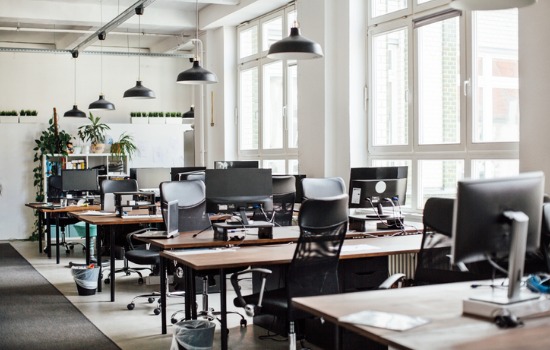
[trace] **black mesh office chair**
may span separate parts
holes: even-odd
[[[545,265],[544,268],[545,268],[544,272],[550,273],[550,203],[544,203],[543,206],[542,227],[541,236],[541,244],[540,251]]]
[[[143,245],[137,246],[129,243],[133,240],[131,236],[124,239],[126,240],[117,242],[124,248],[124,267],[116,270],[115,273],[123,272],[128,277],[131,273],[135,273],[139,275],[138,283],[142,284],[144,281],[141,271],[148,270],[152,273],[154,271],[149,267],[129,267],[128,261],[129,261],[142,265],[152,265],[150,264],[143,264],[143,259],[147,258],[146,256],[142,257],[141,255],[145,255],[149,253],[144,252]],[[105,195],[110,193],[121,192],[134,192],[138,191],[138,185],[137,181],[133,179],[115,180],[106,179],[101,182],[100,187],[100,191],[101,209],[104,210],[105,206]],[[132,233],[136,233],[142,228],[137,225],[123,225],[121,228]],[[107,278],[103,281],[107,284],[110,284],[110,279]],[[135,251],[129,254],[129,250]],[[110,249],[115,249],[115,247],[110,247]]]
[[[296,195],[296,178],[293,176],[272,175],[272,182],[273,204],[273,210],[271,220],[276,226],[291,226],[292,224],[294,206]]]
[[[66,213],[58,213],[56,218],[61,234],[61,240],[58,249],[61,247],[65,247],[66,254],[69,255],[76,245],[81,245],[83,250],[85,250],[85,246],[81,243],[71,242],[70,243],[66,241],[66,227],[70,225],[74,224],[78,222],[78,220],[68,216]],[[63,196],[62,185],[61,181],[61,176],[52,175],[47,178],[47,202],[58,202]],[[50,247],[46,247],[46,249],[50,249]]]
[[[206,211],[206,196],[205,185],[202,180],[185,180],[181,181],[174,181],[164,182],[160,184],[161,201],[162,205],[173,200],[178,200],[179,209],[178,224],[180,232],[199,231],[199,232],[210,228],[211,226],[210,220]],[[197,317],[203,317],[212,320],[221,314],[208,306],[208,289],[215,284],[214,275],[218,274],[217,270],[212,271],[204,271],[196,274],[202,279],[202,310],[197,313]],[[177,315],[183,312],[180,310],[171,315],[171,323],[178,323]],[[176,268],[176,274],[181,274],[182,268]],[[246,326],[245,317],[239,314],[244,322]],[[236,312],[231,312],[237,314]]]
[[[295,344],[296,339],[295,328],[295,321],[299,321],[312,316],[304,312],[297,310],[292,306],[291,299],[297,297],[334,294],[339,292],[337,268],[341,249],[345,237],[348,217],[348,196],[344,194],[339,196],[320,199],[307,199],[302,203],[298,220],[300,228],[300,234],[293,257],[286,274],[286,281],[285,288],[266,291],[262,288],[259,293],[243,296],[238,282],[240,275],[251,272],[260,272],[265,286],[265,280],[271,271],[264,269],[252,269],[234,273],[231,277],[231,282],[237,295],[233,302],[235,306],[244,308],[249,316],[267,314],[275,316],[279,319],[285,320],[290,344]],[[300,324],[296,330],[301,331]]]
[[[346,187],[343,179],[339,177],[332,177],[330,178],[306,178],[302,179],[303,194],[304,198],[322,198],[336,196],[346,194]]]

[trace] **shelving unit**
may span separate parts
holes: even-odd
[[[61,169],[87,169],[99,166],[104,165],[107,172],[107,175],[98,175],[102,177],[109,179],[129,176],[129,168],[128,157],[126,156],[119,157],[109,153],[93,153],[89,154],[70,154],[66,156],[60,154],[48,155],[42,155],[42,172],[44,188],[44,199],[48,191],[47,186],[48,183],[47,178],[51,175],[61,175]],[[48,161],[51,164],[48,168]]]

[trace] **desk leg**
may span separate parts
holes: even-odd
[[[48,258],[51,258],[52,247],[51,246],[51,229],[50,224],[51,218],[49,213],[46,213],[46,235],[47,233],[46,241],[47,245],[46,250],[47,248],[47,254]]]
[[[98,292],[102,292],[102,280],[103,268],[102,261],[101,256],[102,258],[102,240],[100,236],[101,235],[103,235],[103,225],[101,228],[98,226],[96,237],[96,248],[97,260],[100,267],[100,274],[98,286],[97,290]],[[89,226],[85,229],[89,230]]]
[[[226,283],[226,274],[224,269],[220,269],[220,289],[221,315],[221,346],[222,350],[228,349],[228,339],[227,318]]]
[[[85,244],[86,248],[85,259],[87,265],[89,265],[91,261],[90,242],[90,225],[91,224],[87,223],[85,225]],[[98,263],[101,267],[101,263],[99,260]]]
[[[60,262],[60,251],[59,232],[59,214],[57,214],[56,217],[56,263],[59,264]]]
[[[43,253],[42,249],[43,247],[42,243],[43,237],[43,214],[41,211],[37,211],[38,217],[38,229],[39,253],[41,254]]]
[[[168,262],[166,258],[162,257],[160,259],[160,276],[161,298],[161,324],[162,334],[167,334],[167,320],[166,322],[167,317],[166,312],[167,294],[168,290],[167,283],[167,268]]]
[[[110,268],[111,268],[110,272],[110,276],[111,298],[111,302],[115,302],[115,248],[115,233],[113,227],[114,226],[110,226]]]

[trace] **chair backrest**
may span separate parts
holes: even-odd
[[[540,251],[545,264],[546,270],[545,272],[550,273],[550,203],[546,202],[543,205],[541,234]]]
[[[56,175],[52,175],[48,177],[47,182],[47,201],[51,201],[58,198],[62,197],[62,180],[61,176]]]
[[[205,182],[205,172],[198,172],[196,173],[187,175],[187,180],[200,180],[204,182]]]
[[[303,192],[304,198],[308,199],[317,198],[322,198],[338,196],[347,193],[345,183],[343,179],[339,177],[333,177],[331,178],[306,178],[302,179]]]
[[[134,192],[138,191],[138,184],[135,179],[131,179],[115,180],[106,179],[101,181],[100,188],[100,193],[101,209],[104,210],[104,201],[106,193],[123,192]]]
[[[339,196],[321,199],[307,199],[302,204],[299,215],[300,236],[297,243],[293,258],[288,270],[286,286],[288,297],[320,295],[337,293],[339,291],[338,284],[337,269],[341,249],[346,233],[348,217],[348,196],[344,194]]]
[[[272,177],[273,197],[273,211],[272,216],[274,224],[281,226],[291,226],[292,222],[294,206],[296,194],[296,178],[293,176],[281,176],[275,175]]]
[[[178,200],[178,204],[179,208],[178,213],[179,231],[183,232],[195,230],[200,230],[209,228],[211,224],[208,216],[206,212],[206,206],[205,185],[203,181],[199,180],[184,180],[180,181],[173,181],[161,182],[160,187],[161,206],[165,208],[168,202],[174,200]]]
[[[486,264],[469,264],[467,269],[473,269],[468,271],[461,271],[457,266],[453,266],[450,259],[452,239],[452,229],[454,206],[454,199],[450,198],[440,198],[432,197],[427,200],[424,207],[423,218],[423,223],[424,227],[421,248],[418,255],[414,281],[414,285],[420,285],[446,283],[479,279],[483,275],[489,271],[476,270]]]

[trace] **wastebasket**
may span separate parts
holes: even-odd
[[[209,350],[213,348],[213,344],[215,328],[215,323],[205,320],[188,320],[186,321],[181,321],[175,324],[173,328],[174,329],[172,342],[170,350]]]
[[[95,294],[98,284],[99,272],[100,268],[93,265],[87,266],[73,266],[71,269],[77,288],[79,295],[91,295]]]

